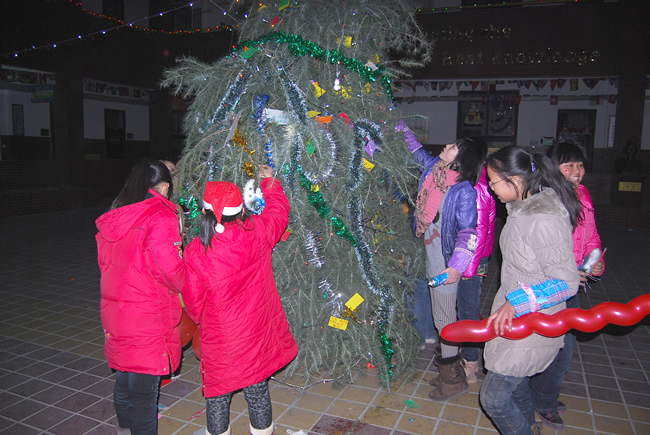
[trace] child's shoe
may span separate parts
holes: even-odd
[[[470,390],[470,388],[465,378],[465,374],[463,368],[460,364],[460,355],[447,358],[436,358],[440,372],[433,390],[429,393],[429,397],[435,401],[445,401],[461,395]]]
[[[250,434],[253,435],[273,435],[274,431],[274,425],[272,422],[271,425],[268,427],[264,429],[257,429],[253,427],[253,426],[249,424]]]
[[[538,412],[543,424],[550,428],[554,430],[559,431],[564,429],[564,423],[562,419],[557,412],[550,412],[540,413]]]
[[[479,370],[480,370],[478,361],[468,361],[461,357],[461,364],[465,372],[466,378],[468,384],[473,384],[477,383],[477,375]]]

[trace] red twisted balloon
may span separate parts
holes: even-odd
[[[650,294],[644,294],[625,304],[610,302],[602,303],[589,310],[575,309],[566,309],[552,315],[548,315],[537,312],[527,314],[513,320],[511,331],[505,324],[503,337],[510,339],[523,339],[535,333],[549,337],[556,337],[564,334],[571,329],[587,332],[594,332],[602,328],[609,323],[624,326],[628,326],[638,323],[646,316],[650,314]],[[442,338],[451,342],[486,342],[496,337],[493,326],[486,328],[486,320],[476,321],[466,320],[456,322],[444,327],[441,333]]]

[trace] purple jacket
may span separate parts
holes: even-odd
[[[495,222],[496,216],[495,205],[495,201],[489,190],[486,175],[486,168],[484,167],[478,183],[474,187],[477,192],[477,209],[478,217],[476,230],[477,232],[477,248],[468,267],[462,275],[464,277],[475,277],[481,258],[489,257],[492,253],[495,239]]]
[[[444,203],[441,228],[442,253],[447,267],[452,267],[463,274],[469,265],[477,246],[477,234],[476,230],[477,222],[477,192],[467,180],[450,187]],[[421,176],[418,191],[423,182],[439,159],[430,155],[424,148],[418,148],[413,154],[417,163],[425,167]]]

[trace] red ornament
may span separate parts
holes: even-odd
[[[572,329],[590,333],[600,330],[609,323],[624,326],[634,325],[650,314],[650,294],[644,294],[625,304],[610,302],[602,303],[589,310],[575,309],[566,309],[552,315],[548,315],[537,312],[528,314],[513,320],[512,329],[505,325],[503,337],[510,339],[523,339],[535,333],[549,337],[557,337]],[[485,320],[479,321],[464,320],[453,323],[445,327],[441,332],[442,339],[452,342],[486,342],[496,337],[493,326],[487,329]]]
[[[178,327],[180,331],[181,335],[181,344],[184,348],[192,339],[198,327],[198,325],[193,322],[187,314],[185,309],[183,309],[182,317]]]
[[[200,341],[201,343],[200,336],[200,326],[198,326],[195,333],[192,341],[192,345],[193,351],[196,357],[200,360],[201,358],[201,346]]]

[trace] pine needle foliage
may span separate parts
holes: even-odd
[[[230,180],[241,187],[257,173],[257,164],[270,164],[282,182],[292,207],[288,229],[290,235],[276,247],[273,260],[275,277],[293,333],[299,345],[299,355],[285,371],[286,375],[302,374],[306,386],[315,378],[349,382],[370,364],[378,368],[383,384],[389,388],[391,380],[412,375],[419,342],[406,305],[416,277],[424,276],[423,252],[412,236],[408,209],[412,207],[419,171],[396,128],[400,115],[392,100],[391,79],[403,76],[406,69],[428,62],[431,46],[416,24],[413,14],[400,1],[360,0],[339,1],[309,0],[286,2],[262,2],[267,6],[252,11],[242,28],[240,41],[231,54],[208,65],[191,58],[180,59],[177,66],[165,72],[163,86],[190,102],[185,121],[186,144],[180,164],[180,199],[192,208],[188,239],[196,235],[198,207],[207,180]],[[357,293],[365,300],[355,308],[346,307],[346,303]],[[331,319],[347,321],[347,329],[329,326]]]

